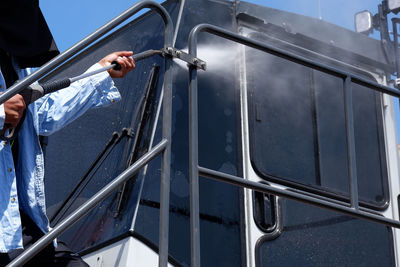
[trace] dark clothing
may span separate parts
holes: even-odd
[[[7,52],[17,60],[21,68],[34,67],[39,67],[54,57],[59,54],[56,44],[40,9],[38,0],[0,0],[0,48]]]
[[[18,63],[19,68],[35,67],[39,67],[55,56],[59,54],[51,33],[39,7],[39,0],[2,0],[0,3],[0,10],[2,15],[0,17],[0,55],[1,71],[4,76],[7,87],[11,86],[18,78],[11,61],[11,57]],[[24,266],[89,266],[77,255],[72,253],[63,243],[59,242],[58,248],[54,248],[53,243],[48,246],[32,259]],[[36,241],[43,236],[43,232],[39,228],[31,219],[20,210],[22,225],[22,240],[24,248],[28,248]],[[17,249],[7,253],[0,253],[0,266],[4,266],[14,259],[23,252],[23,249]],[[14,162],[16,163],[19,156],[17,152],[18,148],[18,140],[14,140],[13,151]],[[17,212],[13,213],[18,216]]]
[[[5,80],[7,88],[11,87],[18,79],[18,76],[14,68],[10,54],[2,49],[0,49],[0,59],[1,71]]]
[[[23,266],[30,266],[34,267],[41,266],[51,266],[84,267],[89,266],[76,254],[72,253],[66,245],[62,242],[58,242],[57,248],[54,248],[53,244],[50,244],[26,264]],[[24,248],[28,248],[35,242],[43,236],[42,232],[29,217],[21,211],[22,228],[23,236],[23,242]],[[25,250],[21,249],[17,249],[7,253],[0,253],[0,266],[5,266],[19,255]]]

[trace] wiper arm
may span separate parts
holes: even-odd
[[[148,144],[144,141],[146,141],[146,137],[151,135],[145,131],[151,131],[150,127],[147,127],[148,125],[147,121],[154,121],[153,115],[154,111],[158,80],[158,75],[160,67],[155,65],[151,71],[147,82],[146,89],[146,93],[142,103],[141,112],[139,119],[139,124],[136,131],[137,132],[132,149],[129,156],[126,160],[126,167],[129,167],[136,160],[142,155],[148,151]],[[132,189],[131,183],[133,183],[137,180],[135,178],[123,184],[119,191],[117,196],[118,202],[117,206],[114,212],[114,218],[118,217],[126,204],[127,196]]]
[[[49,222],[53,222],[58,216],[57,224],[65,214],[71,206],[76,198],[79,196],[82,191],[91,180],[99,168],[107,158],[116,146],[123,138],[128,137],[130,138],[133,137],[133,132],[131,129],[123,128],[122,133],[120,134],[116,132],[113,133],[112,136],[103,149],[98,155],[86,172],[75,186],[74,188],[60,206],[51,218]],[[75,195],[75,198],[72,197]]]

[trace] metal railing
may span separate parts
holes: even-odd
[[[133,176],[143,167],[154,158],[158,155],[162,153],[162,168],[160,202],[159,243],[159,266],[167,267],[168,261],[168,244],[169,222],[170,169],[171,149],[171,123],[172,93],[172,76],[171,67],[173,58],[167,55],[164,61],[165,67],[164,71],[163,102],[163,113],[162,140],[149,151],[91,198],[65,219],[54,227],[51,231],[38,240],[34,245],[27,249],[7,266],[20,266],[28,261],[60,235],[111,193]],[[60,64],[64,62],[97,40],[129,18],[143,9],[150,8],[161,16],[165,26],[164,44],[164,48],[171,47],[173,43],[173,38],[174,30],[172,21],[168,13],[162,6],[155,2],[151,1],[143,1],[134,5],[84,39],[73,46],[40,68],[31,75],[23,79],[16,85],[9,88],[4,94],[0,95],[0,103],[2,103],[51,71]]]
[[[355,155],[354,130],[352,108],[352,95],[351,84],[356,83],[371,89],[400,98],[400,92],[392,88],[375,83],[361,77],[297,55],[242,36],[208,24],[201,24],[192,29],[189,38],[189,55],[197,59],[197,41],[199,32],[206,32],[259,50],[343,79],[345,94],[345,106],[347,143],[350,184],[350,206],[304,194],[300,192],[279,189],[275,187],[251,181],[235,176],[204,168],[198,165],[198,116],[197,69],[195,65],[189,65],[189,109],[190,205],[191,253],[191,266],[200,266],[200,232],[199,209],[199,175],[209,178],[262,192],[280,196],[336,211],[352,216],[380,223],[393,227],[400,228],[400,222],[361,210],[358,205],[357,178]],[[19,266],[25,263],[62,233],[121,185],[136,174],[140,169],[157,156],[162,154],[162,169],[160,202],[159,245],[159,266],[168,266],[169,209],[171,146],[172,73],[171,69],[172,59],[169,55],[165,59],[162,140],[158,144],[112,181],[28,249],[7,266]],[[28,85],[42,77],[60,64],[103,36],[124,21],[142,9],[149,8],[160,14],[165,25],[165,35],[164,48],[172,47],[173,31],[173,26],[171,18],[162,6],[152,1],[141,1],[72,47],[49,62],[0,96],[0,103],[4,103],[8,99],[22,90]]]
[[[287,190],[281,189],[268,185],[247,180],[243,178],[212,170],[199,166],[198,159],[198,94],[197,69],[191,65],[189,69],[189,142],[190,164],[189,168],[190,178],[190,213],[191,235],[191,266],[196,267],[200,266],[200,232],[199,209],[199,175],[219,181],[254,190],[264,193],[271,194],[295,200],[338,212],[355,217],[365,219],[392,227],[400,228],[400,222],[360,209],[359,205],[355,142],[353,116],[352,83],[358,84],[367,88],[399,98],[400,94],[398,90],[372,82],[364,78],[297,55],[292,53],[246,37],[237,34],[215,26],[207,24],[201,24],[193,28],[190,34],[188,43],[190,56],[197,57],[197,49],[198,33],[205,32],[250,47],[305,66],[342,79],[344,91],[347,149],[347,158],[349,169],[348,173],[350,182],[350,205],[332,200],[304,194],[295,190]]]

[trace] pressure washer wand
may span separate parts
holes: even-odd
[[[27,106],[38,99],[45,95],[59,90],[68,87],[72,83],[76,81],[99,73],[113,68],[116,70],[120,70],[121,68],[120,64],[113,60],[112,65],[98,69],[92,72],[86,73],[75,77],[43,83],[44,84],[33,84],[29,86],[18,93],[23,97],[26,105]],[[24,119],[25,115],[20,121],[16,128],[9,129],[8,134],[6,129],[0,129],[0,139],[2,140],[11,141],[16,137]],[[148,57],[152,56],[156,54],[162,55],[164,53],[160,50],[148,50],[131,56],[135,62],[137,62]]]
[[[33,102],[45,95],[59,90],[68,87],[72,83],[78,80],[106,71],[110,69],[120,70],[121,66],[114,60],[111,65],[96,70],[92,72],[87,73],[74,77],[70,78],[66,78],[59,80],[48,82],[40,84],[33,84],[29,86],[23,90],[19,93],[24,99],[26,106]],[[162,54],[162,50],[148,50],[131,56],[135,62],[137,62],[146,58],[152,56],[156,54]]]

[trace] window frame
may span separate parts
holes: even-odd
[[[291,177],[283,177],[266,173],[258,166],[255,153],[257,145],[254,135],[254,126],[256,115],[254,96],[250,95],[255,92],[253,85],[249,85],[247,89],[248,100],[249,128],[250,159],[251,165],[256,174],[264,181],[278,183],[292,188],[292,190],[302,190],[304,193],[319,196],[322,198],[329,198],[341,202],[350,203],[350,189],[347,193],[337,191],[317,185],[308,185],[288,179]],[[371,200],[359,200],[359,204],[363,207],[379,211],[385,210],[389,205],[390,197],[389,193],[388,170],[386,154],[384,131],[384,122],[382,106],[382,94],[375,91],[375,107],[377,131],[379,156],[381,160],[380,168],[383,199],[379,202]],[[293,50],[309,58],[314,59],[311,53],[304,55],[304,51],[310,51],[298,46],[294,46],[289,43],[279,42],[275,40],[273,44],[285,49]],[[345,70],[363,76],[376,82],[376,80],[371,73],[344,63],[339,67]],[[247,37],[268,43],[272,42],[264,33],[258,32],[250,32]],[[338,60],[329,61],[325,56],[328,64],[338,65]],[[318,140],[318,134],[314,139],[314,145]],[[313,120],[316,113],[312,112]],[[307,69],[313,71],[312,67]],[[365,90],[371,90],[366,87]],[[248,65],[248,62],[243,63]],[[315,59],[320,60],[320,58]]]

